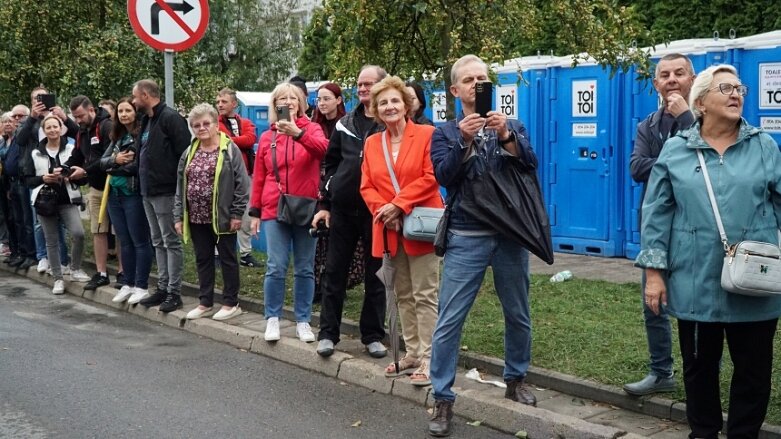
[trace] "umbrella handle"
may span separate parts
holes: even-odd
[[[384,253],[389,253],[388,236],[388,234],[387,227],[383,226],[383,245]]]

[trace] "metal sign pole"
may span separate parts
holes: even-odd
[[[174,98],[173,66],[174,51],[167,48],[164,52],[164,65],[165,95],[165,99],[166,105],[175,109]]]

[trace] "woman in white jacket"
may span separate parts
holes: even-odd
[[[59,222],[61,221],[69,231],[73,241],[72,247],[71,276],[74,281],[85,281],[90,278],[81,269],[83,250],[84,231],[80,218],[78,206],[81,202],[81,192],[68,180],[69,168],[64,165],[71,155],[74,147],[68,144],[66,137],[62,135],[63,123],[57,116],[51,114],[45,117],[41,125],[46,136],[31,153],[32,158],[30,165],[35,169],[29,170],[28,175],[35,175],[26,178],[26,183],[31,189],[31,199],[45,236],[47,255],[55,282],[52,290],[52,294],[64,294],[64,286],[59,249]]]

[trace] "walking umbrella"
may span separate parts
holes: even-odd
[[[391,350],[393,354],[394,365],[397,373],[400,371],[399,360],[398,310],[394,285],[394,280],[396,271],[388,245],[387,232],[387,228],[383,228],[383,242],[384,248],[382,261],[382,265],[376,274],[385,287],[388,317],[389,337]]]
[[[497,169],[491,169],[486,165],[479,174],[474,177],[471,185],[465,185],[460,207],[464,212],[511,240],[521,245],[550,265],[554,260],[549,220],[535,171],[528,169],[517,161],[507,160]]]
[[[101,202],[99,209],[98,222],[99,225],[104,223],[106,216],[108,199],[110,188],[110,183],[111,175],[109,174],[106,179],[104,190],[102,195]]]

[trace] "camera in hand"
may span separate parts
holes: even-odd
[[[325,220],[321,220],[317,222],[317,227],[309,229],[309,235],[313,238],[327,236],[329,232],[328,228],[326,225]]]
[[[62,165],[60,166],[61,172],[61,176],[66,178],[71,176],[74,170],[69,166],[67,165]]]

